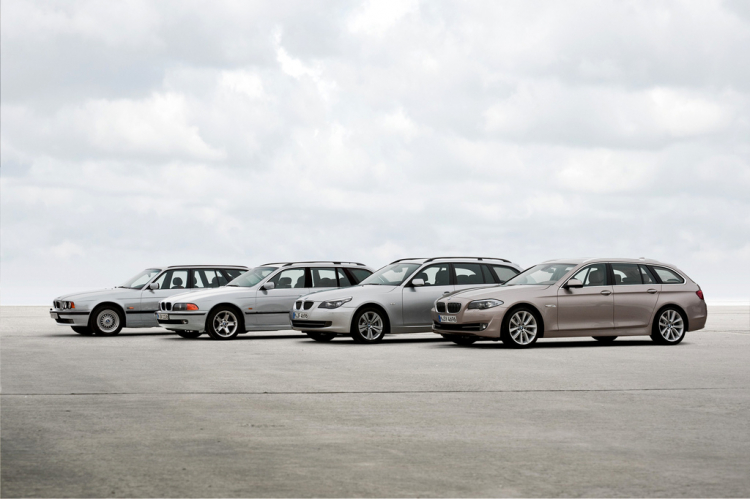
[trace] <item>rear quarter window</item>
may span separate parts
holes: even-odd
[[[354,277],[357,281],[357,283],[361,282],[372,274],[372,272],[368,270],[359,268],[348,268],[349,271]]]
[[[509,267],[498,265],[492,265],[492,269],[498,279],[500,283],[504,283],[516,276],[520,272],[515,269]]]
[[[654,271],[663,284],[681,284],[685,282],[685,281],[680,275],[669,269],[662,267],[655,267],[651,267]]]

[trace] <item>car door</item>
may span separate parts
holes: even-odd
[[[141,294],[141,320],[143,326],[150,326],[157,327],[158,323],[154,314],[158,308],[158,302],[170,296],[183,293],[189,290],[189,269],[170,269],[161,274],[154,282],[159,284],[159,288],[155,290],[146,287]]]
[[[628,263],[611,263],[610,267],[612,271],[614,298],[614,324],[616,329],[637,328],[643,328],[649,324],[661,290],[661,285],[656,283],[656,280],[645,266]]]
[[[274,289],[257,291],[255,313],[256,325],[273,327],[286,326],[290,327],[289,320],[289,313],[295,300],[299,297],[308,293],[312,290],[309,283],[309,273],[305,267],[296,267],[280,271],[267,282],[274,282]]]
[[[409,279],[402,289],[402,310],[405,326],[411,326],[424,325],[428,326],[432,324],[431,311],[434,302],[442,296],[455,290],[450,263],[441,263],[425,267],[416,273],[416,275]],[[415,286],[411,284],[414,279],[424,279],[425,286]]]
[[[609,284],[607,268],[605,263],[597,263],[586,266],[574,274],[571,278],[580,280],[583,284],[583,288],[568,288],[560,287],[558,291],[558,328],[561,333],[592,330],[607,330],[614,329],[614,307],[613,286]]]
[[[458,291],[471,288],[479,288],[493,286],[497,285],[487,266],[476,263],[452,263],[455,279],[455,291]]]

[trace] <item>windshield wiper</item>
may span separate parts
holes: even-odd
[[[228,284],[225,286],[230,287],[239,287],[238,285]]]

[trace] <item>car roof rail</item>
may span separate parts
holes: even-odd
[[[346,261],[302,261],[290,262],[272,262],[263,264],[262,266],[267,265],[281,265],[285,267],[297,264],[325,263],[329,263],[337,265],[348,264],[352,265],[365,266],[363,263]]]
[[[198,265],[172,265],[165,268],[176,268],[191,267],[195,267],[202,268],[200,267],[222,268],[234,268],[232,267],[241,268],[248,268],[247,266],[241,265],[236,265],[214,264],[215,265],[207,264],[202,264]]]
[[[475,259],[479,261],[488,260],[497,260],[509,263],[513,263],[508,260],[503,258],[487,257],[463,256],[449,256],[445,257],[436,257],[428,259],[423,263],[427,263],[439,259]]]
[[[427,258],[425,257],[417,257],[413,258],[402,258],[394,261],[389,264],[394,264],[402,261],[411,260],[424,260]]]

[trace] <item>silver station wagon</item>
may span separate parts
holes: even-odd
[[[476,257],[439,257],[435,258],[410,258],[397,260],[379,270],[355,287],[308,295],[296,301],[290,313],[293,329],[307,333],[315,341],[329,341],[337,335],[349,335],[358,343],[373,343],[381,341],[385,334],[427,332],[432,331],[432,320],[430,311],[436,298],[461,290],[496,286],[514,277],[521,271],[521,267],[505,259]]]
[[[602,342],[612,342],[619,336],[649,335],[656,343],[671,345],[681,343],[686,332],[702,329],[707,321],[707,309],[701,288],[684,273],[673,265],[646,259],[566,259],[545,262],[530,268],[501,286],[457,292],[437,300],[432,311],[433,330],[459,344],[470,344],[480,339],[499,340],[511,347],[522,348],[531,346],[540,338],[573,337],[588,336]]]
[[[116,335],[125,327],[137,328],[142,327],[155,327],[159,325],[154,314],[158,307],[158,302],[166,297],[191,291],[220,287],[233,280],[249,269],[244,266],[218,265],[188,265],[148,268],[115,288],[63,295],[54,300],[50,315],[60,325],[69,326],[76,332],[83,335]]]
[[[162,301],[155,317],[159,324],[185,338],[196,338],[206,331],[213,340],[228,340],[246,332],[290,329],[289,311],[298,297],[317,291],[326,291],[352,287],[371,275],[373,270],[361,263],[323,261],[319,262],[285,262],[265,264],[249,271],[232,281],[225,288],[174,296]]]

